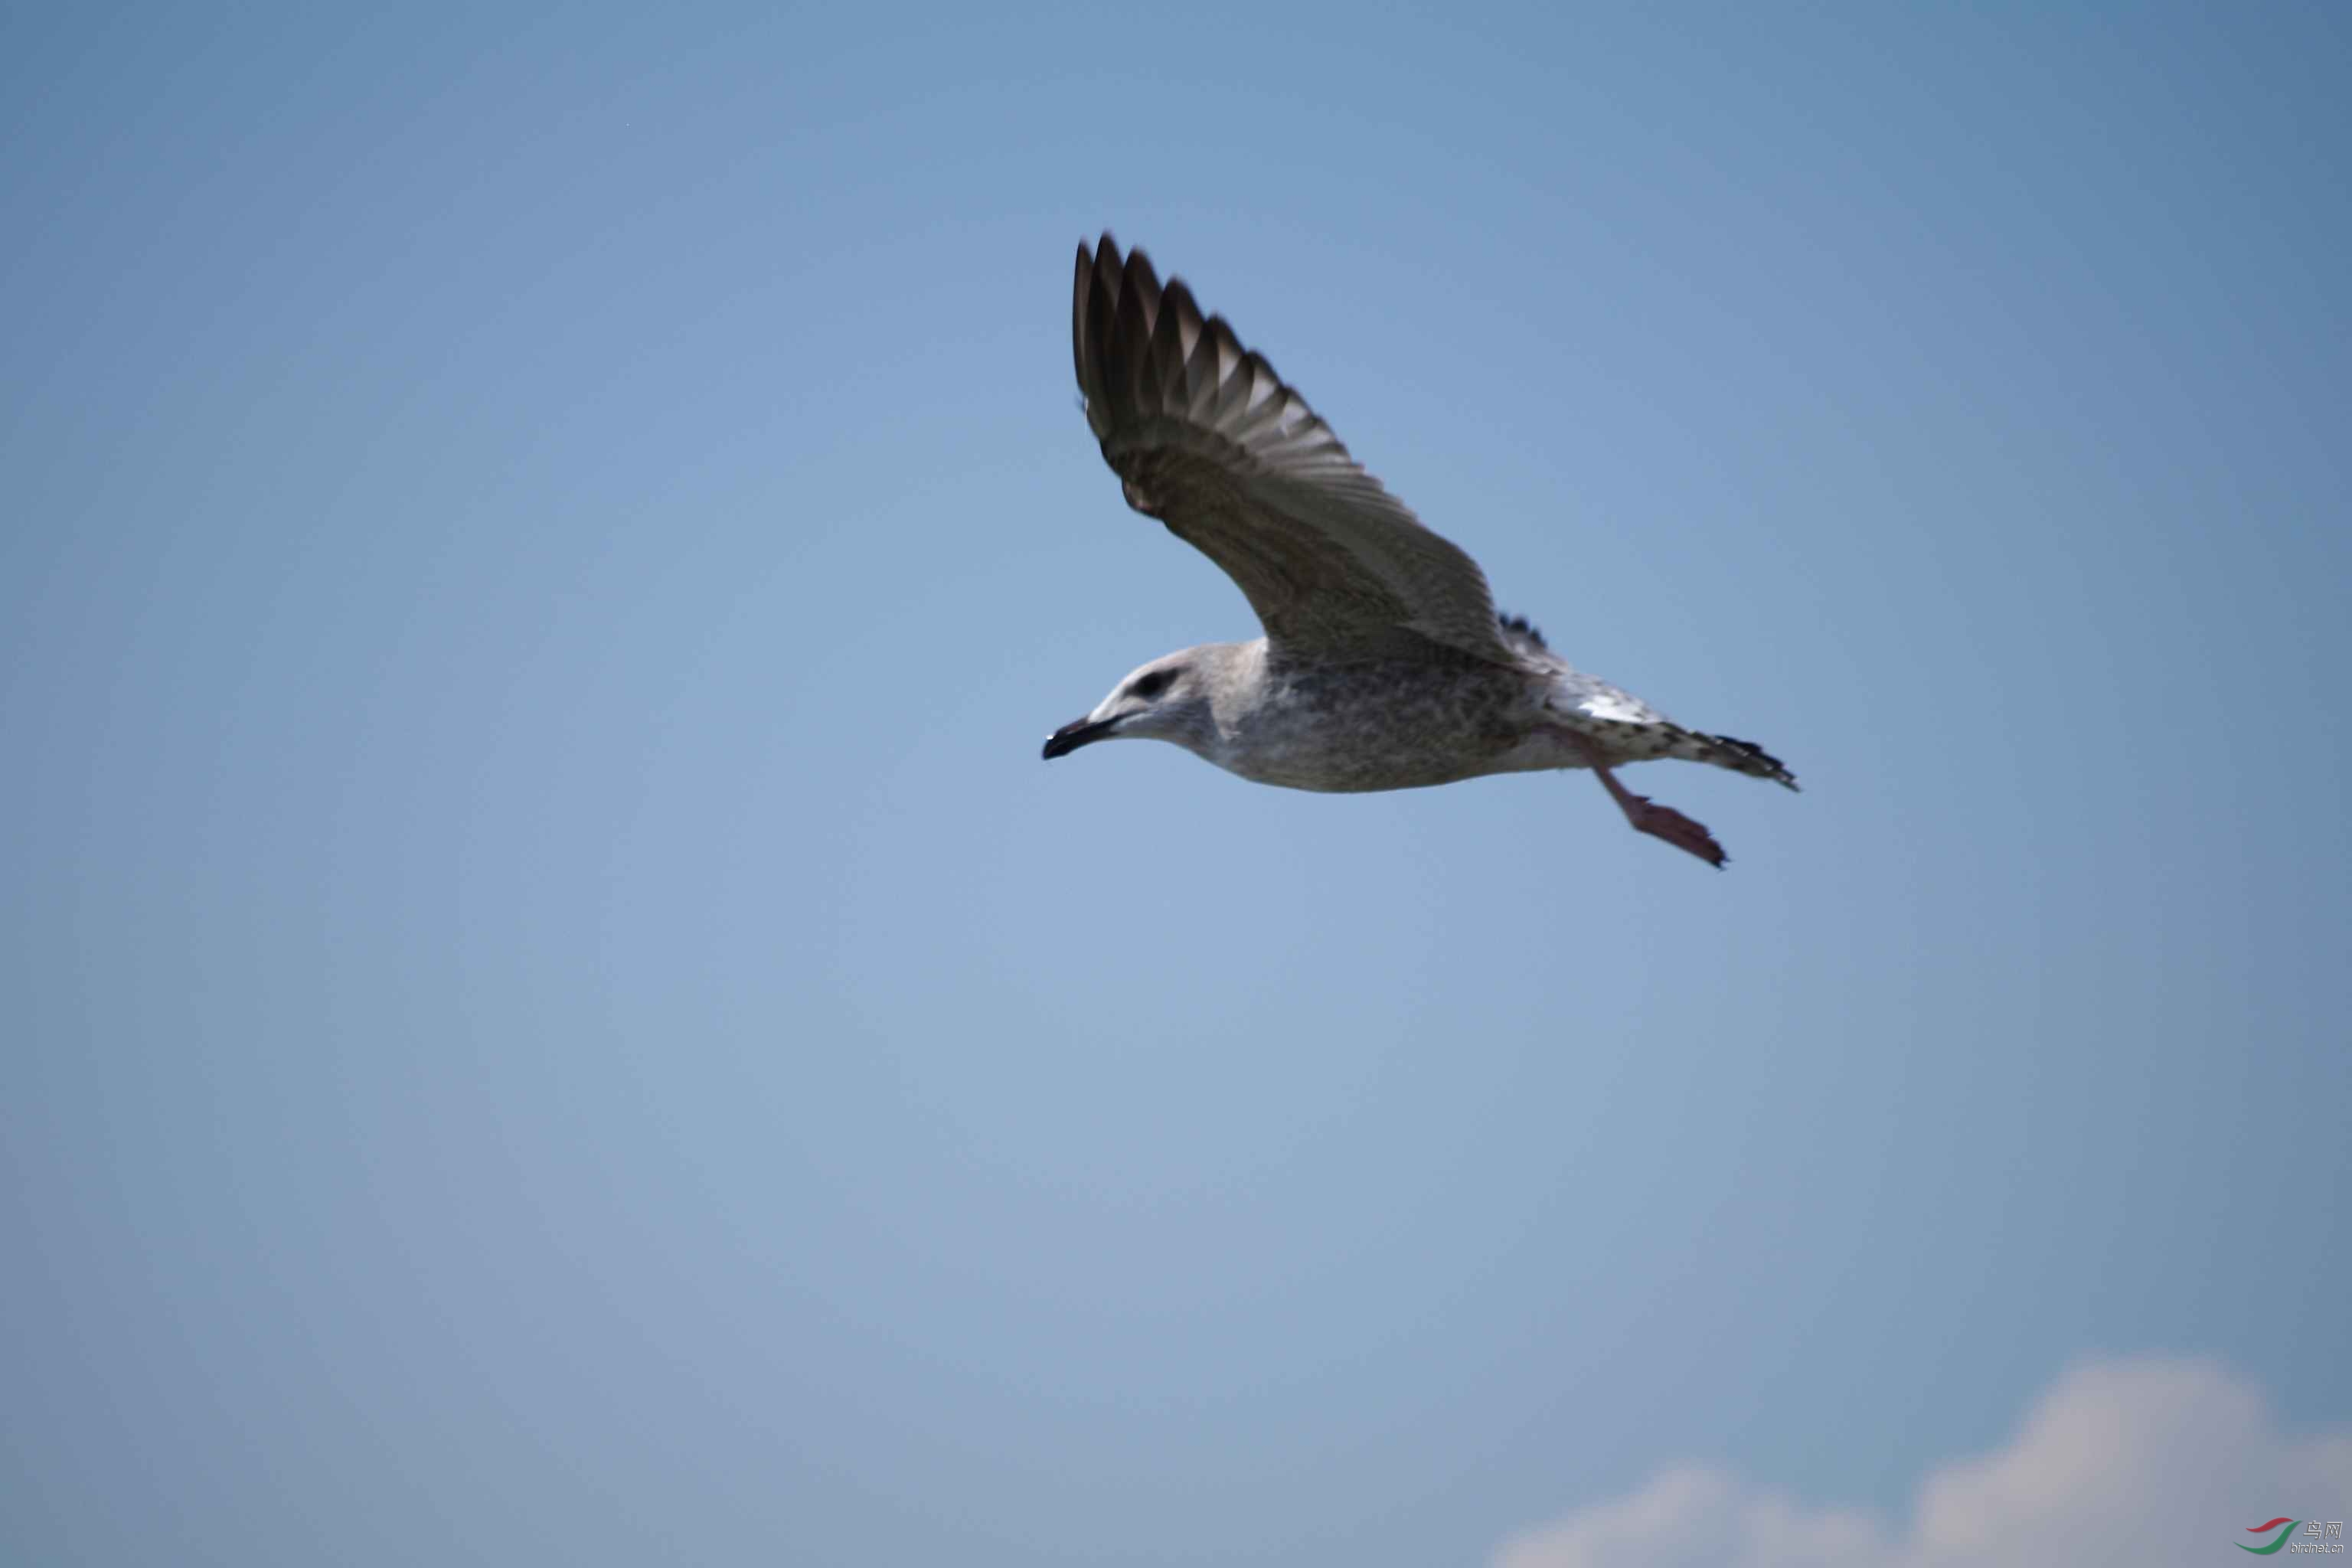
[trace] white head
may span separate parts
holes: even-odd
[[[1123,679],[1091,712],[1057,729],[1044,744],[1043,757],[1053,760],[1095,742],[1114,739],[1144,738],[1169,741],[1205,756],[1216,743],[1217,730],[1213,700],[1238,651],[1236,645],[1214,644],[1181,650],[1146,663]]]

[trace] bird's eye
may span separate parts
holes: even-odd
[[[1172,678],[1171,673],[1164,670],[1151,671],[1137,679],[1130,688],[1133,696],[1148,700],[1156,698],[1168,685]]]

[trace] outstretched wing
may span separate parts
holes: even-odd
[[[1128,502],[1208,555],[1240,586],[1275,644],[1321,658],[1411,658],[1433,643],[1502,665],[1517,661],[1501,635],[1485,576],[1469,555],[1423,525],[1352,458],[1337,437],[1259,353],[1244,349],[1223,317],[1203,318],[1184,282],[1171,278],[1164,289],[1141,249],[1124,258],[1107,233],[1094,251],[1078,247],[1074,295],[1074,345],[1078,383],[1105,459],[1122,480]]]

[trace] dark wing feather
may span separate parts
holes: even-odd
[[[1208,555],[1240,586],[1275,644],[1323,658],[1412,657],[1430,642],[1496,663],[1515,663],[1514,650],[1500,634],[1485,576],[1469,555],[1424,526],[1353,459],[1340,441],[1259,353],[1244,349],[1222,317],[1204,318],[1181,279],[1161,284],[1140,249],[1123,258],[1108,234],[1093,252],[1078,247],[1074,294],[1074,353],[1088,421],[1130,504]]]

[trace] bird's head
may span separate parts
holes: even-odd
[[[1201,647],[1168,655],[1143,665],[1123,679],[1091,712],[1055,730],[1044,745],[1043,757],[1050,761],[1101,740],[1140,738],[1165,740],[1202,753],[1213,743],[1215,731],[1211,686],[1220,647]]]

